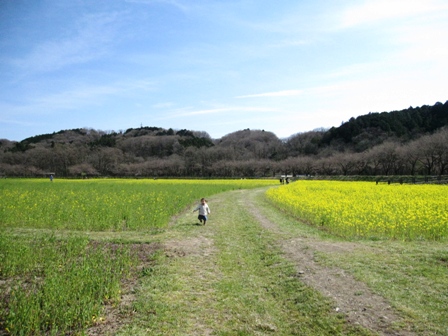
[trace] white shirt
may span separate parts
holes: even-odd
[[[202,204],[202,203],[198,205],[198,207],[193,211],[198,211],[199,209],[199,215],[207,216],[205,215],[210,214],[210,210],[207,204]]]

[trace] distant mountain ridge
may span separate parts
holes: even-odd
[[[434,132],[436,130],[448,125],[448,100],[443,104],[439,102],[432,106],[425,105],[420,107],[404,109],[399,111],[376,113],[371,113],[352,118],[347,122],[338,127],[332,127],[325,133],[321,141],[321,145],[329,145],[335,142],[343,142],[347,144],[357,145],[364,139],[374,137],[380,140],[384,140],[391,137],[398,138],[405,140],[411,140],[420,135]],[[368,149],[361,146],[361,150]]]
[[[366,114],[329,129],[319,129],[295,134],[286,139],[280,139],[270,131],[245,129],[228,134],[219,139],[212,139],[206,131],[179,130],[145,126],[119,131],[103,131],[86,128],[66,130],[30,137],[18,142],[0,139],[0,176],[39,176],[52,172],[60,176],[137,176],[234,177],[275,176],[279,171],[305,175],[316,174],[332,175],[423,174],[446,174],[448,169],[448,101],[430,106],[412,107],[398,111]]]
[[[431,106],[425,105],[418,107],[411,107],[402,110],[389,112],[373,112],[350,119],[338,127],[332,127],[324,132],[322,139],[319,142],[319,146],[331,145],[333,143],[342,143],[355,145],[359,144],[362,139],[374,137],[379,141],[390,137],[399,138],[406,140],[410,140],[421,135],[433,132],[438,129],[448,125],[448,100],[443,105],[440,101]],[[198,138],[203,138],[203,133],[197,137],[197,131],[165,129],[158,127],[142,127],[138,128],[131,128],[126,130],[122,136],[127,136],[131,135],[135,137],[148,135],[157,136],[170,136],[177,135],[191,139]],[[82,136],[87,134],[86,129],[70,129],[47,134],[32,136],[19,142],[23,144],[32,144],[51,139],[66,132],[77,133]],[[105,135],[103,140],[96,144],[109,146],[114,144],[112,140],[121,135],[115,131]],[[196,141],[195,145],[200,146],[211,146],[211,142],[200,142]],[[26,150],[27,146],[18,146]],[[107,137],[110,141],[104,141]]]

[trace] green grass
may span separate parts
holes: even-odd
[[[343,315],[335,312],[333,302],[300,281],[294,264],[282,254],[281,241],[298,237],[328,243],[340,243],[345,241],[304,223],[272,207],[260,191],[241,190],[256,186],[237,184],[211,186],[209,181],[200,185],[183,181],[184,190],[196,190],[184,201],[156,226],[134,224],[130,215],[127,229],[123,227],[123,206],[108,207],[108,201],[100,202],[97,209],[108,209],[117,215],[121,224],[116,227],[103,224],[92,229],[83,221],[58,226],[58,216],[45,225],[50,207],[36,212],[27,220],[9,224],[6,206],[19,203],[2,203],[0,217],[0,327],[13,335],[60,335],[66,333],[84,334],[88,327],[100,322],[105,316],[104,306],[108,305],[124,314],[125,322],[114,335],[267,335],[371,335],[367,330],[347,323]],[[357,248],[330,253],[317,251],[320,263],[344,269],[388,300],[403,318],[402,325],[396,325],[397,330],[411,326],[417,335],[448,335],[448,323],[445,318],[448,310],[448,251],[445,243],[420,241],[406,242],[365,240],[351,241]],[[55,188],[61,196],[73,194],[72,203],[81,193],[85,197],[96,189],[125,201],[132,194],[136,194],[135,208],[128,206],[130,213],[144,202],[149,187],[157,187],[151,182],[134,185],[128,181],[97,181],[85,184],[81,181],[57,181],[61,186],[45,181],[20,181],[16,201],[21,194],[45,195],[44,189]],[[164,248],[150,256],[151,264],[142,265],[130,244],[159,242]],[[197,213],[190,213],[199,195],[208,197],[212,213],[206,226],[197,226]],[[276,225],[272,230],[264,229],[244,206],[249,197],[263,216]],[[134,286],[128,289],[136,299],[125,308],[121,306],[123,281],[131,278]],[[160,181],[170,193],[179,193],[179,185]],[[43,223],[32,227],[32,216],[42,213],[43,218],[35,217]],[[2,183],[2,191],[13,189],[14,185]],[[66,215],[61,207],[59,214],[63,220]],[[234,191],[215,194],[229,189]],[[166,202],[155,202],[163,206]]]
[[[342,315],[335,313],[330,301],[312,289],[306,286],[298,279],[293,265],[282,257],[281,253],[275,245],[275,236],[263,229],[244,209],[243,194],[228,193],[219,195],[219,213],[217,207],[206,227],[194,225],[194,219],[186,213],[171,229],[169,241],[176,241],[168,252],[160,255],[156,266],[152,268],[151,273],[142,278],[142,284],[139,290],[139,298],[134,307],[139,315],[132,324],[124,328],[120,334],[143,335],[147,334],[168,335],[200,335],[212,331],[214,335],[255,335],[260,334],[291,335],[370,335],[359,327],[348,325]],[[178,254],[172,252],[173,246]],[[210,205],[215,205],[212,198]],[[234,211],[235,207],[242,211]]]
[[[270,202],[258,196],[258,203],[263,214],[271,220],[279,224],[281,231],[279,239],[291,239],[295,237],[303,237],[329,243],[349,242],[356,245],[356,249],[340,250],[336,253],[317,252],[320,262],[328,266],[342,268],[359,280],[365,283],[376,293],[386,298],[397,311],[402,315],[404,324],[410,325],[413,331],[419,335],[448,335],[448,322],[446,318],[448,311],[448,248],[446,242],[428,241],[420,241],[368,240],[345,240],[320,230],[315,227],[301,223],[297,219],[270,206]]]
[[[109,245],[90,242],[86,237],[74,236],[61,240],[52,235],[48,236],[39,235],[18,237],[0,231],[0,278],[7,279],[8,286],[3,286],[0,304],[0,312],[4,319],[0,320],[3,328],[12,335],[63,334],[70,331],[83,329],[97,320],[101,314],[104,303],[113,303],[119,300],[122,280],[130,276],[131,270],[138,262],[132,255],[126,245],[111,249]]]
[[[419,242],[408,243],[383,241],[367,243],[369,250],[359,251],[333,256],[326,256],[327,263],[336,264],[350,271],[359,279],[365,282],[376,292],[389,299],[393,306],[411,321],[414,326],[414,330],[419,334],[444,335],[448,334],[448,324],[447,320],[448,306],[448,251],[446,244]]]
[[[225,191],[239,189],[245,189],[274,184],[273,180],[123,180],[113,179],[91,180],[56,180],[52,182],[41,179],[0,179],[0,227],[11,228],[54,229],[88,231],[149,231],[155,228],[162,228],[167,225],[171,217],[202,197],[208,196]]]
[[[136,268],[137,258],[128,248],[129,242],[141,242],[154,241],[156,235],[164,233],[172,216],[204,196],[224,191],[272,184],[272,181],[252,180],[201,181],[149,180],[102,180],[80,181],[61,180],[51,183],[45,180],[33,179],[27,180],[9,179],[0,181],[0,290],[1,295],[0,310],[0,328],[14,335],[47,334],[61,334],[71,331],[82,331],[99,321],[105,305],[119,304],[122,282]]]

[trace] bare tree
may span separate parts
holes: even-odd
[[[317,130],[302,133],[298,133],[292,136],[286,140],[286,145],[289,155],[293,156],[304,155],[313,155],[318,153],[318,146],[322,139],[325,133],[325,129],[315,129]]]
[[[89,156],[88,161],[99,173],[103,175],[116,174],[119,168],[119,164],[122,163],[123,153],[120,149],[116,148],[112,148],[106,147],[108,148],[100,148],[92,151]]]
[[[416,174],[418,170],[419,158],[419,152],[415,142],[416,141],[409,143],[398,148],[397,151],[398,156],[403,160],[404,168],[404,173],[411,175],[415,175]]]
[[[295,175],[311,175],[315,173],[316,167],[316,159],[306,156],[298,156],[300,157],[293,158],[286,164],[293,165],[294,165],[294,169]],[[281,168],[283,161],[282,160],[279,164]]]
[[[357,155],[352,153],[342,153],[334,156],[333,159],[335,166],[337,166],[342,174],[343,175],[350,175],[354,172],[357,165]]]
[[[87,163],[83,163],[79,164],[73,165],[68,168],[68,170],[71,176],[87,177],[90,176],[98,176],[99,174],[98,172],[91,164]]]
[[[369,163],[368,167],[373,174],[375,175],[377,174],[381,174],[381,169],[380,171],[381,163],[381,152],[377,145],[377,147],[370,148],[366,153],[365,151],[365,157]]]
[[[440,148],[444,146],[439,145],[437,140],[435,139],[433,135],[425,135],[416,141],[417,146],[419,154],[419,162],[423,165],[426,175],[432,175],[435,171],[436,166],[440,158]]]
[[[337,172],[337,166],[335,162],[334,158],[331,157],[327,158],[321,158],[315,161],[315,168],[317,173],[323,175],[335,175]]]
[[[52,158],[53,154],[51,150],[49,148],[45,148],[41,146],[36,147],[26,152],[29,159],[29,164],[33,165],[41,170],[46,171],[48,172],[53,171],[52,162]]]
[[[379,167],[381,171],[381,174],[386,175],[393,173],[396,164],[398,160],[397,148],[399,147],[399,144],[392,142],[385,142],[375,147],[377,156],[377,162],[379,163]]]

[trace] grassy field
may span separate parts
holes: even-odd
[[[400,240],[388,239],[359,239],[339,237],[332,234],[318,225],[309,225],[309,221],[302,222],[298,221],[296,215],[291,215],[268,206],[273,201],[270,197],[259,203],[263,215],[275,222],[282,228],[279,241],[293,240],[298,237],[306,241],[305,245],[311,250],[319,264],[329,267],[339,268],[354,276],[358,280],[366,284],[374,292],[387,299],[390,304],[401,316],[402,320],[395,325],[398,330],[411,331],[416,335],[448,335],[448,322],[446,318],[448,310],[448,247],[446,238],[437,241],[425,240],[406,241]],[[357,296],[365,295],[354,287],[352,295]],[[367,299],[365,307],[370,307]],[[313,248],[316,244],[322,248]]]
[[[115,304],[120,298],[122,283],[129,278],[139,259],[126,244],[114,244],[92,241],[87,233],[94,231],[113,232],[140,232],[155,233],[166,228],[171,217],[203,196],[231,190],[272,185],[273,181],[253,180],[217,180],[213,181],[183,180],[56,180],[52,182],[40,179],[21,180],[17,179],[0,180],[0,277],[1,295],[0,310],[5,318],[0,320],[2,330],[15,335],[27,335],[47,332],[51,334],[63,334],[70,330],[82,330],[99,320],[104,304]],[[123,240],[123,236],[115,235],[114,239]]]
[[[183,214],[171,229],[166,240],[166,250],[149,274],[142,279],[138,300],[135,306],[137,315],[133,322],[120,331],[119,335],[268,335],[372,335],[367,330],[347,323],[342,315],[335,312],[330,300],[311,288],[304,285],[298,278],[293,264],[284,258],[276,243],[277,236],[263,229],[247,210],[245,203],[246,192],[222,193],[210,199],[212,210],[210,223],[203,227],[188,213]]]
[[[47,332],[51,334],[64,334],[72,330],[81,330],[101,318],[104,303],[114,304],[119,301],[122,281],[131,276],[131,269],[136,267],[137,261],[126,245],[120,245],[112,250],[108,244],[91,242],[85,237],[69,237],[59,239],[51,235],[13,236],[0,231],[0,276],[7,286],[2,286],[0,309],[6,319],[1,321],[3,329],[14,335],[36,335]]]
[[[281,192],[284,187],[270,189],[279,181],[247,180],[224,181],[144,180],[100,180],[84,181],[0,180],[0,330],[13,335],[62,335],[66,334],[139,335],[371,335],[385,331],[350,323],[343,312],[335,310],[335,301],[301,280],[297,272],[297,261],[286,256],[284,249],[286,243],[299,239],[323,267],[337,267],[367,285],[371,291],[386,298],[400,318],[389,326],[388,332],[405,332],[409,335],[448,335],[448,323],[445,317],[448,310],[448,251],[445,238],[430,239],[394,239],[374,234],[374,239],[345,237],[339,232],[335,235],[305,216],[305,223],[297,219],[297,213],[278,209],[254,187]],[[200,197],[208,197],[212,213],[206,226],[200,226],[191,211]],[[258,215],[270,222],[269,228],[261,224]],[[350,243],[351,249],[330,248]],[[321,196],[330,186],[320,189]],[[355,288],[353,295],[362,296]],[[351,193],[357,199],[360,193]]]
[[[17,179],[0,180],[0,227],[37,228],[89,231],[118,231],[135,230],[142,231],[160,228],[165,226],[173,215],[184,209],[188,205],[204,196],[235,189],[246,189],[275,184],[273,180],[124,180],[120,179],[82,180],[56,180],[52,182],[42,179],[23,180]]]

